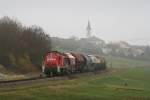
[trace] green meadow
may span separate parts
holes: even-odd
[[[41,83],[37,83],[25,85],[17,85],[14,87],[9,87],[1,89],[0,90],[0,100],[150,100],[150,62],[130,59],[111,57],[106,57],[108,68],[108,70],[104,72],[96,73],[85,73],[78,75],[74,75],[73,77],[75,78],[65,80],[49,81]]]

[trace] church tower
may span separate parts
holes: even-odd
[[[88,24],[86,29],[87,31],[87,36],[88,38],[91,37],[91,28],[90,21],[88,21]]]

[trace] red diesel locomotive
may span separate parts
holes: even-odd
[[[51,76],[60,72],[60,69],[64,68],[65,66],[64,60],[66,59],[64,59],[65,57],[65,56],[59,52],[55,51],[50,51],[52,52],[48,52],[44,57],[44,61],[42,67],[43,72],[47,75],[50,75]]]

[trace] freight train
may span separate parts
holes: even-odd
[[[64,53],[56,51],[51,51],[49,52],[48,52],[44,55],[42,67],[42,71],[46,76],[51,77],[49,76],[61,75],[75,73],[89,71],[93,71],[102,70],[106,69],[106,63],[105,59],[96,55],[91,55],[76,53],[70,52],[72,53]]]

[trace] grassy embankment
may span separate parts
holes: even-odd
[[[29,87],[28,85],[22,86],[17,86],[12,90],[2,91],[0,88],[0,100],[149,100],[150,98],[150,77],[149,79],[150,73],[150,63],[146,61],[143,61],[128,59],[119,58],[107,57],[107,61],[109,62],[109,67],[116,68],[111,71],[105,73],[97,74],[83,74],[80,78],[77,74],[76,78],[69,80],[67,80],[51,81],[45,84],[31,84]]]

